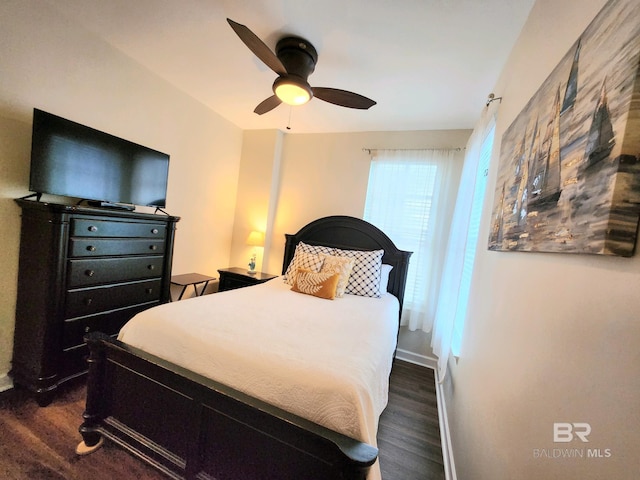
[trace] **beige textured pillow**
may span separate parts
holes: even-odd
[[[322,273],[338,273],[340,276],[336,290],[336,297],[342,297],[344,294],[355,262],[354,258],[335,256],[323,254],[319,254],[320,259],[323,261],[320,271]]]
[[[339,273],[331,273],[313,272],[308,269],[298,268],[293,282],[292,291],[315,296],[320,298],[333,300],[336,295],[336,289],[339,278]]]

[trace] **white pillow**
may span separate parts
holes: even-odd
[[[303,242],[299,242],[295,249],[294,256],[287,268],[283,279],[286,284],[293,286],[295,274],[298,268],[302,268],[310,270],[313,272],[319,272],[322,265],[322,261],[319,257],[318,254],[322,253],[331,255],[334,249],[329,247],[308,245]]]
[[[365,251],[335,249],[334,254],[336,256],[351,257],[355,259],[354,266],[346,288],[345,293],[361,296],[370,297],[381,297],[381,292],[380,288],[382,257],[384,254],[384,250]]]
[[[387,293],[388,287],[389,274],[393,268],[393,266],[386,264],[382,264],[381,269],[380,291],[381,295],[385,293]]]

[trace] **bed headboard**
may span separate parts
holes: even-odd
[[[329,216],[313,221],[302,228],[295,234],[285,234],[286,240],[282,273],[284,274],[294,255],[296,246],[300,241],[312,245],[321,245],[343,249],[360,250],[384,250],[383,263],[393,266],[389,276],[388,291],[399,299],[401,313],[402,309],[409,259],[412,252],[399,250],[386,234],[370,223],[358,218],[347,216]]]

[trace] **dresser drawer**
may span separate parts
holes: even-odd
[[[100,312],[109,310],[113,310],[127,306],[159,300],[161,292],[161,279],[150,280],[110,286],[93,287],[82,289],[68,291],[64,319],[89,315]]]
[[[76,287],[114,283],[158,277],[162,276],[164,256],[146,256],[143,257],[107,258],[89,259],[72,259],[68,261],[68,288],[72,289]]]
[[[74,237],[82,236],[87,237],[147,237],[164,239],[166,235],[166,225],[161,223],[156,223],[126,222],[118,221],[81,218],[73,218],[71,224],[71,236]]]
[[[117,335],[124,324],[128,321],[136,314],[151,307],[159,304],[159,302],[152,302],[152,303],[130,307],[76,319],[65,320],[62,335],[64,349],[70,349],[84,344],[84,335],[93,331],[99,331],[109,335]]]
[[[162,239],[129,239],[77,238],[70,238],[69,257],[89,257],[106,256],[163,254],[165,249],[165,241]]]

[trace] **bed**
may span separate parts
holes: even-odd
[[[398,330],[410,253],[399,250],[381,230],[360,219],[343,216],[331,216],[315,220],[292,235],[286,234],[283,276],[302,247],[322,247],[341,252],[370,252],[382,250],[382,264],[389,265],[387,289],[390,294],[371,299],[347,294],[333,302],[294,292],[280,277],[263,284],[160,306],[142,313],[122,328],[119,341],[95,332],[86,337],[90,350],[86,408],[80,429],[83,439],[77,450],[81,455],[97,449],[105,437],[174,478],[226,479],[379,479],[375,441],[378,415],[385,406],[388,383],[380,380],[380,375],[369,375],[370,370],[390,371]],[[300,312],[322,312],[325,330],[338,329],[340,325],[333,312],[337,305],[348,310],[348,323],[343,333],[325,341],[321,330],[309,323],[301,327]],[[349,347],[355,357],[347,363],[324,342],[348,342],[337,345],[340,352]],[[283,313],[270,314],[267,304],[285,304],[299,315]],[[248,354],[231,340],[239,334],[252,338]],[[373,348],[378,360],[358,362],[359,351]],[[207,328],[215,322],[215,336],[221,340],[215,345],[207,343]],[[381,309],[395,317],[391,323],[373,319]],[[176,323],[185,323],[187,333],[171,336]],[[258,324],[245,324],[242,315],[260,318]],[[288,384],[291,370],[300,381],[294,385]],[[345,388],[334,391],[333,382]],[[375,336],[386,339],[376,345]],[[377,308],[366,311],[373,302]],[[195,347],[187,335],[198,342]],[[243,368],[247,377],[241,381]],[[316,343],[320,353],[311,347]]]

